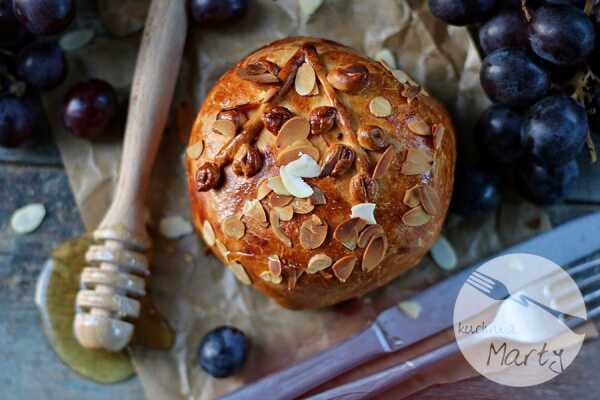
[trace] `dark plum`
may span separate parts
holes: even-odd
[[[29,39],[29,35],[25,28],[19,23],[14,14],[12,3],[12,0],[0,0],[0,47],[9,48],[19,47],[25,44]]]
[[[428,0],[429,6],[432,14],[451,25],[463,26],[483,21],[489,16],[496,6],[496,0]]]
[[[526,22],[523,18],[522,13],[518,10],[505,10],[494,16],[479,28],[479,38],[481,46],[486,54],[490,53],[498,49],[508,47],[514,47],[528,49],[529,47],[528,30]]]
[[[198,358],[201,368],[213,377],[219,378],[223,378],[231,376],[242,368],[246,360],[250,342],[243,332],[233,327],[223,326],[214,329],[205,335],[200,344],[198,351]]]
[[[51,35],[63,32],[69,25],[73,19],[75,14],[75,0],[13,0],[14,10],[16,16],[21,23],[31,32],[37,35]]]
[[[190,15],[194,21],[200,24],[205,24],[209,25],[218,24],[230,20],[239,18],[245,15],[248,9],[248,0],[189,0]]]
[[[524,107],[534,102],[546,94],[550,86],[550,80],[547,72],[534,61],[524,49],[506,48],[494,51],[483,60],[480,76],[482,86],[490,99],[495,102],[515,107]]]
[[[543,6],[532,12],[532,20],[529,25],[529,36],[531,48],[539,57],[558,65],[572,65],[584,61],[594,48],[595,40],[594,26],[589,17],[581,10],[568,6]]]
[[[95,138],[102,134],[105,129],[110,125],[117,111],[118,106],[117,101],[117,95],[113,87],[107,82],[97,79],[93,79],[77,84],[70,89],[66,95],[63,116],[63,120],[65,127],[71,131],[74,135],[89,139]]]
[[[521,163],[517,176],[517,180],[519,192],[526,198],[538,204],[552,204],[563,198],[572,186],[579,174],[579,169],[576,161],[572,160],[565,164],[557,166],[543,166],[538,164],[533,160],[526,160]]]
[[[34,88],[45,90],[54,88],[64,81],[67,70],[67,66],[64,53],[60,47],[56,43],[48,42],[39,42],[29,45],[21,50],[17,58],[16,64],[18,76]]]
[[[500,105],[493,105],[485,111],[479,120],[476,133],[479,144],[484,154],[490,158],[494,162],[501,164],[511,163],[517,160],[522,154],[521,137],[521,127],[523,119],[520,113],[506,106]]]
[[[528,153],[539,163],[545,165],[557,165],[565,163],[575,158],[584,145],[588,131],[588,122],[585,109],[569,96],[550,96],[541,100],[531,107],[525,117],[521,131],[522,144]]]
[[[467,217],[472,216],[479,216],[494,211],[500,205],[501,199],[501,193],[499,187],[501,180],[497,174],[486,168],[460,166],[457,172],[454,193],[451,206],[454,213]]]
[[[30,141],[34,135],[34,131],[38,121],[40,109],[34,98],[29,96],[19,97],[11,95],[0,96],[0,146],[12,148],[17,147]]]

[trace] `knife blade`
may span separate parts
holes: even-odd
[[[452,326],[454,304],[459,291],[468,276],[487,259],[467,268],[414,296],[410,300],[418,303],[428,311],[415,320],[403,314],[397,306],[393,306],[379,314],[375,321],[362,331],[336,345],[287,368],[267,376],[220,398],[222,400],[250,400],[266,398],[277,400],[288,400],[296,398],[325,382],[359,365],[363,364],[384,354],[397,351],[416,343]],[[494,256],[516,253],[528,253],[543,256],[560,265],[570,264],[600,249],[600,212],[578,218],[502,251]]]

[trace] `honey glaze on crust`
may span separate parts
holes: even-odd
[[[277,41],[254,52],[221,77],[205,99],[192,130],[186,160],[194,224],[215,255],[226,264],[241,282],[252,285],[285,307],[297,309],[323,307],[362,295],[386,283],[416,265],[436,240],[448,208],[452,192],[455,157],[455,133],[447,111],[401,71],[392,71],[384,65],[359,55],[354,50],[327,40],[299,37]]]

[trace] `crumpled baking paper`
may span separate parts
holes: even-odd
[[[349,45],[371,56],[386,47],[396,56],[398,64],[445,104],[454,116],[459,134],[460,158],[472,153],[472,128],[478,113],[490,104],[479,86],[480,58],[466,29],[447,26],[433,17],[422,0],[381,0],[373,1],[351,0],[326,0],[312,16],[301,16],[297,0],[251,0],[249,13],[242,21],[211,29],[194,27],[190,31],[172,113],[153,172],[148,202],[149,228],[154,239],[155,255],[152,266],[151,297],[177,333],[175,347],[166,352],[135,348],[130,351],[148,399],[212,399],[325,348],[361,329],[381,310],[398,302],[448,275],[426,257],[419,266],[385,287],[363,298],[323,310],[289,311],[273,303],[251,288],[241,284],[209,254],[197,236],[192,235],[176,240],[165,239],[157,231],[162,217],[181,216],[190,219],[183,155],[190,126],[205,94],[223,72],[252,50],[274,40],[293,35],[321,36]],[[95,229],[109,204],[117,178],[120,157],[122,124],[114,127],[114,132],[101,140],[92,142],[73,137],[62,129],[60,111],[65,91],[75,82],[92,76],[108,80],[125,95],[131,82],[140,34],[121,38],[100,35],[89,45],[69,55],[70,67],[69,81],[45,97],[45,103],[76,201],[87,230]],[[526,203],[508,202],[495,215],[469,220],[451,216],[446,223],[445,234],[457,251],[461,267],[549,227],[548,217],[539,209]],[[198,367],[196,352],[201,338],[210,329],[223,324],[235,325],[252,339],[250,356],[242,372],[232,378],[219,380],[211,378]],[[398,398],[412,387],[417,389],[441,382],[458,380],[475,374],[472,369],[453,367],[419,380],[415,386],[403,385],[403,392],[389,398]],[[391,363],[389,358],[354,372],[348,377],[355,377]],[[422,351],[435,345],[435,340],[417,350]],[[138,0],[139,7],[147,7],[148,0]],[[404,352],[395,361],[408,357]]]

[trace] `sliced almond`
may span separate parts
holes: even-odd
[[[271,209],[269,213],[269,221],[271,225],[271,229],[277,239],[283,243],[287,247],[292,247],[292,243],[289,237],[288,238],[281,229],[279,222],[280,222],[279,215],[275,209]]]
[[[378,236],[372,238],[369,242],[367,246],[363,255],[362,264],[362,270],[366,272],[370,272],[380,264],[383,260],[387,251],[387,240],[385,236]]]
[[[420,204],[419,195],[419,190],[421,186],[422,185],[416,185],[410,188],[405,192],[403,200],[403,203],[411,208],[416,207]]]
[[[458,263],[456,252],[451,244],[444,236],[440,235],[438,239],[429,251],[434,261],[443,269],[447,271],[453,270],[457,267]]]
[[[376,61],[378,61],[382,63],[388,70],[392,70],[397,68],[395,57],[391,50],[384,48],[377,52],[374,57]]]
[[[260,200],[264,199],[268,194],[272,192],[271,188],[268,184],[268,180],[264,179],[266,180],[262,180],[258,187],[257,192],[257,199]]]
[[[253,199],[255,200],[247,200],[242,211],[242,214],[247,217],[250,218],[263,225],[266,224],[267,220],[265,211],[262,205],[259,200]]]
[[[294,212],[301,215],[310,213],[310,212],[314,210],[314,206],[311,200],[311,198],[294,198],[294,199],[291,204]]]
[[[33,203],[22,207],[14,211],[11,216],[10,223],[13,231],[18,234],[26,234],[36,231],[42,223],[46,215],[46,209],[43,203]],[[190,226],[188,231],[192,232],[192,227]]]
[[[235,124],[232,120],[222,119],[221,120],[217,120],[213,123],[212,128],[212,132],[222,135],[228,138],[235,136],[237,128]]]
[[[278,277],[276,276],[281,276],[282,268],[281,260],[280,259],[278,255],[272,255],[268,257],[268,266],[269,270],[273,276]]]
[[[412,148],[408,149],[406,158],[402,166],[401,172],[406,175],[419,175],[430,171],[432,167],[431,163],[433,160],[432,155],[428,152],[422,149],[418,148]]]
[[[445,132],[445,127],[439,124],[435,126],[433,134],[434,134],[434,148],[438,150],[441,146]]]
[[[229,263],[229,261],[228,257],[230,253],[230,252],[222,242],[217,239],[216,241],[215,239],[215,244],[218,251],[221,255],[225,261],[225,263]]]
[[[259,274],[259,275],[262,280],[275,284],[279,284],[283,281],[281,276],[275,276],[269,271],[264,271]]]
[[[321,172],[321,168],[317,162],[313,158],[306,154],[302,154],[299,158],[289,163],[284,167],[286,172],[294,176],[305,178],[314,178],[320,176]]]
[[[360,232],[358,236],[357,243],[358,247],[365,248],[374,237],[382,236],[386,235],[382,226],[378,224],[373,225],[369,225]]]
[[[162,235],[167,238],[172,239],[177,239],[187,235],[193,232],[193,228],[190,222],[180,216],[169,216],[161,219],[159,226],[159,230]]]
[[[418,303],[413,301],[403,301],[399,303],[398,304],[398,308],[406,315],[412,319],[417,320],[420,315],[422,310],[422,306]]]
[[[284,207],[288,205],[293,201],[294,197],[292,196],[282,196],[275,193],[272,193],[269,198],[269,202],[270,206],[274,208],[279,207]]]
[[[284,207],[274,207],[274,208],[277,212],[279,215],[279,219],[282,221],[289,221],[293,218],[294,212],[292,205],[288,205]]]
[[[369,109],[372,114],[377,117],[386,117],[392,114],[392,106],[390,102],[385,98],[381,96],[377,96],[370,101],[369,105]]]
[[[215,235],[214,230],[212,226],[208,220],[205,220],[204,224],[203,225],[202,234],[205,241],[208,246],[213,246],[215,243]]]
[[[321,205],[325,205],[326,203],[326,198],[322,191],[318,188],[317,186],[313,187],[313,195],[309,198],[310,202],[313,206]]]
[[[288,164],[293,161],[298,159],[303,154],[310,156],[313,160],[319,161],[320,157],[320,153],[318,149],[311,142],[307,140],[303,140],[295,143],[288,147],[278,152],[276,162],[277,165],[280,166]]]
[[[314,213],[311,217],[304,221],[300,228],[299,239],[303,248],[310,250],[315,249],[321,246],[324,242],[327,236],[328,226],[317,216]]]
[[[351,209],[351,213],[350,218],[359,218],[365,221],[369,224],[375,224],[377,223],[375,219],[374,212],[376,205],[375,203],[360,203],[355,205]]]
[[[396,155],[396,152],[394,147],[390,145],[387,148],[378,160],[373,172],[372,179],[381,179],[386,175],[395,159]]]
[[[195,160],[201,157],[202,154],[204,149],[204,143],[201,139],[195,143],[187,148],[186,152],[188,157]]]
[[[413,115],[408,117],[406,121],[407,127],[415,134],[421,136],[425,136],[433,134],[431,128],[419,115]]]
[[[350,276],[358,260],[356,256],[352,255],[347,256],[343,257],[338,260],[333,264],[332,269],[337,279],[342,282],[346,282]]]
[[[290,194],[296,197],[302,198],[306,198],[310,197],[313,193],[312,187],[308,184],[300,177],[296,175],[289,173],[287,167],[289,166],[285,166],[280,168],[280,174],[283,184]]]
[[[305,62],[298,68],[295,79],[295,89],[298,94],[302,96],[306,96],[311,94],[316,84],[316,75],[314,70],[311,65]]]
[[[276,139],[276,146],[281,149],[285,148],[297,142],[305,140],[308,138],[310,131],[310,125],[308,119],[297,116],[289,119],[282,125]]]
[[[334,238],[341,243],[350,250],[356,249],[358,233],[367,225],[367,222],[359,218],[352,218],[338,225],[333,234]]]
[[[420,205],[408,211],[402,216],[402,220],[405,225],[416,227],[421,226],[427,223],[432,217],[426,213]]]
[[[281,176],[276,176],[268,178],[267,183],[268,185],[276,194],[284,196],[289,196],[291,195],[289,191],[287,190],[282,181]]]
[[[239,240],[244,236],[245,232],[245,225],[240,219],[238,215],[233,215],[226,218],[222,223],[222,229],[224,234],[228,237]]]
[[[233,272],[237,279],[243,283],[243,284],[250,285],[252,282],[245,269],[241,264],[237,262],[233,262],[233,263],[228,264],[228,266],[232,272]]]
[[[332,265],[332,261],[331,257],[330,257],[325,254],[317,254],[312,256],[308,263],[306,270],[307,274],[313,274],[319,272],[328,268]]]
[[[420,202],[425,211],[430,215],[434,216],[439,214],[441,209],[441,201],[439,196],[436,190],[430,186],[422,186],[418,192]]]

